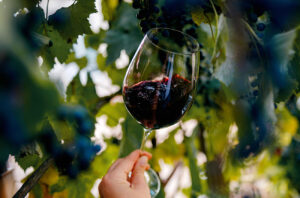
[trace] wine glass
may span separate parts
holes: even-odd
[[[140,149],[142,150],[148,137],[152,130],[169,126],[179,121],[185,113],[191,106],[195,90],[197,76],[198,72],[199,52],[199,45],[196,39],[182,32],[173,29],[165,28],[155,28],[148,31],[144,37],[133,58],[130,64],[124,79],[122,92],[125,105],[128,111],[144,128],[144,135]],[[156,196],[160,189],[160,181],[155,171],[151,169],[145,173],[145,177],[148,183],[152,197]]]

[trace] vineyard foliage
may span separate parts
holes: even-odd
[[[179,194],[189,197],[198,197],[203,194],[209,197],[266,197],[283,198],[300,196],[300,132],[299,128],[300,114],[300,97],[299,93],[300,73],[300,2],[296,0],[186,0],[133,0],[133,2],[118,0],[75,0],[67,7],[63,7],[50,14],[49,9],[53,0],[42,1],[48,5],[42,8],[40,0],[1,0],[0,5],[0,129],[0,170],[5,172],[5,163],[9,155],[13,155],[24,170],[30,167],[37,169],[47,158],[55,161],[32,189],[29,196],[33,198],[49,197],[84,198],[93,197],[91,190],[97,181],[104,175],[111,164],[119,157],[123,157],[140,146],[144,130],[128,113],[123,103],[121,91],[123,80],[128,64],[123,67],[119,66],[120,56],[125,52],[131,60],[143,36],[150,28],[159,27],[173,28],[189,34],[197,39],[201,47],[197,93],[192,107],[179,123],[168,130],[157,130],[150,135],[146,150],[154,154],[150,164],[160,175],[163,186],[157,198],[170,197]],[[183,171],[185,167],[189,170],[187,185],[179,185],[172,193],[166,190],[177,172]],[[50,74],[56,72],[60,74],[66,70],[58,70],[61,64],[66,68],[76,64],[76,75],[66,74],[70,80],[67,84],[61,79],[52,78]],[[100,12],[109,28],[91,29],[91,16],[96,13],[100,22]],[[110,87],[99,88],[99,82],[112,81]],[[86,55],[79,55],[76,45],[86,50]],[[162,176],[166,165],[171,170],[168,177]]]

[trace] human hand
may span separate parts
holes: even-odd
[[[98,187],[101,198],[150,198],[150,191],[148,185],[145,180],[144,171],[150,168],[148,161],[152,156],[150,153],[144,152],[140,150],[136,150],[124,158],[119,159],[114,162],[104,177],[103,177],[101,182]],[[129,179],[128,174],[132,172],[131,176]]]

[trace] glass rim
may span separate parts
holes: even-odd
[[[181,55],[192,55],[200,51],[200,46],[198,42],[195,38],[190,35],[179,30],[174,29],[170,28],[160,27],[155,27],[157,28],[152,28],[146,32],[145,36],[151,43],[153,45],[163,51],[174,54]],[[180,52],[176,52],[171,50],[166,49],[154,43],[149,37],[150,32],[154,31],[152,30],[168,30],[172,31],[177,32],[189,38],[193,41],[194,41],[197,46],[196,45],[196,49],[190,52],[184,53]]]

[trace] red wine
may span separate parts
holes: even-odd
[[[157,129],[174,124],[181,118],[186,111],[190,105],[192,98],[192,86],[191,82],[185,79],[177,74],[174,74],[171,78],[165,77],[161,80],[142,81],[132,86],[128,87],[126,86],[123,88],[125,104],[128,110],[134,118],[146,128],[151,129]]]

